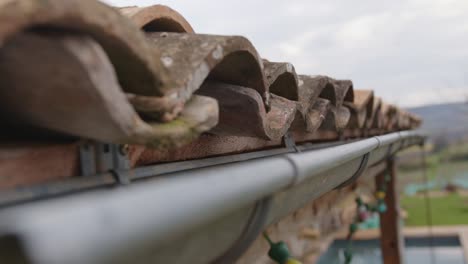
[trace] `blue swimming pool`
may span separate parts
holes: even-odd
[[[405,262],[408,263],[421,263],[419,264],[431,263],[431,244],[433,245],[432,249],[435,257],[435,264],[466,264],[461,246],[458,237],[437,237],[432,240],[425,238],[405,238]],[[378,240],[366,240],[362,241],[353,241],[353,259],[352,264],[378,264],[382,263],[380,247]],[[318,264],[340,264],[344,263],[343,255],[343,251],[347,244],[347,242],[342,240],[337,240],[332,244],[328,250],[320,259]]]

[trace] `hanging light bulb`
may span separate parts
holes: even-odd
[[[377,191],[375,196],[377,197],[375,198],[382,200],[384,199],[386,195],[385,192],[381,191]]]
[[[268,235],[264,232],[263,235],[265,239],[266,239],[270,246],[270,248],[268,252],[268,255],[271,259],[280,264],[303,264],[290,256],[290,253],[286,243],[282,241],[276,242],[276,243],[271,240]]]
[[[295,259],[291,258],[289,258],[285,264],[303,264],[301,262]]]
[[[377,211],[380,213],[385,213],[387,211],[387,207],[384,201],[383,200],[379,200],[377,207]]]

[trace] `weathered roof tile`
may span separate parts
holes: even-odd
[[[52,0],[46,1],[19,0],[0,2],[0,103],[2,107],[0,113],[8,122],[43,128],[73,136],[108,142],[138,144],[143,146],[132,146],[132,164],[144,164],[228,154],[281,146],[281,139],[289,130],[298,142],[309,142],[375,135],[397,130],[412,129],[420,125],[421,121],[418,117],[383,101],[369,90],[354,90],[352,80],[337,80],[327,76],[298,75],[292,64],[285,62],[272,62],[262,59],[250,41],[243,37],[195,34],[193,29],[183,16],[166,6],[128,7],[118,10],[94,0]],[[73,155],[68,155],[67,170],[50,168],[50,171],[66,171],[71,175],[76,173]],[[76,151],[76,147],[63,146],[68,151]]]

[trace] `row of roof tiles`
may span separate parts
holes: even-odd
[[[76,136],[109,142],[142,144],[160,149],[178,148],[192,141],[204,132],[222,136],[254,137],[274,141],[280,139],[287,131],[316,138],[316,131],[342,131],[346,129],[357,129],[362,132],[376,130],[380,133],[415,128],[422,122],[419,118],[395,106],[385,103],[371,91],[354,89],[352,81],[334,79],[330,77],[297,74],[291,63],[273,62],[262,59],[252,44],[245,37],[196,34],[188,22],[177,12],[165,6],[114,8],[93,0],[51,0],[47,1],[18,0],[0,2],[0,66],[2,115],[10,117],[9,122],[35,126]]]

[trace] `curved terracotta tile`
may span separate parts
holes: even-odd
[[[410,113],[409,115],[410,123],[410,128],[412,128],[412,129],[420,127],[423,121],[422,120],[420,117]]]
[[[14,122],[18,122],[82,137],[90,138],[106,142],[135,143],[163,147],[174,147],[187,143],[200,133],[208,130],[217,123],[218,115],[217,102],[211,98],[199,96],[193,96],[186,105],[180,116],[172,122],[163,124],[151,121],[143,121],[135,111],[120,87],[111,63],[102,48],[89,37],[73,34],[52,34],[24,33],[11,38],[0,50],[0,77],[2,81],[0,92],[1,115]]]
[[[267,104],[269,94],[263,73],[263,64],[252,44],[246,38],[235,36],[223,36],[192,34],[170,33],[147,33],[147,37],[155,48],[162,51],[160,59],[166,68],[170,70],[166,75],[170,81],[162,87],[164,96],[160,98],[159,104],[164,111],[157,113],[155,117],[164,120],[170,120],[175,117],[182,108],[184,104],[201,85],[207,79],[252,88],[259,93]]]
[[[321,107],[322,110],[327,109],[328,111],[325,116],[325,119],[315,119],[314,124],[305,129],[308,131],[313,133],[318,125],[321,129],[330,130],[335,130],[339,131],[345,128],[348,123],[350,116],[349,109],[343,105],[344,99],[353,101],[353,93],[352,82],[335,80],[326,76],[309,76],[299,75],[299,102],[301,111],[303,114],[303,119],[307,120],[308,117],[304,116],[309,112],[309,107],[313,107],[316,99],[320,97],[321,98],[330,101],[330,105],[329,109]],[[323,116],[323,111],[322,114],[318,116]]]
[[[382,122],[381,110],[381,106],[382,102],[381,98],[375,96],[373,101],[373,105],[371,113],[369,118],[367,122],[366,123],[366,128],[371,129],[376,129],[381,127],[380,123]]]
[[[348,124],[351,117],[351,113],[349,109],[343,105],[346,102],[354,102],[354,96],[353,83],[349,80],[333,80],[332,82],[334,85],[336,103],[334,107],[331,108],[330,112],[333,114],[331,120],[331,124],[334,124],[334,128],[338,131],[342,131]],[[330,127],[326,121],[323,128]]]
[[[325,76],[317,75],[313,76],[303,75],[299,75],[299,101],[305,105],[309,103],[319,97],[329,100],[332,105],[339,106],[342,104],[343,100],[338,97],[336,88],[333,79],[329,77]]]
[[[347,80],[334,80],[325,76],[311,76],[301,75],[298,77],[292,65],[287,63],[270,62],[264,59],[264,68],[269,87],[271,93],[296,101],[298,104],[298,111],[292,127],[296,130],[304,129],[309,132],[313,132],[319,128],[328,115],[329,120],[325,122],[324,128],[341,130],[345,128],[348,123],[350,115],[349,110],[342,105],[344,101],[352,101],[354,97],[352,82]],[[317,102],[319,96],[324,98]]]
[[[335,91],[336,96],[337,104],[344,102],[353,102],[354,100],[354,90],[352,81],[348,80],[333,80]]]
[[[379,123],[379,128],[384,130],[385,129],[386,129],[388,122],[389,124],[389,119],[390,105],[385,102],[382,100],[380,112],[380,117],[381,121]]]
[[[393,131],[397,129],[398,122],[399,110],[395,105],[391,104],[390,103],[389,108],[390,108],[388,114],[388,122],[386,126],[387,131]]]
[[[398,108],[398,116],[397,127],[401,130],[414,129],[419,127],[421,123],[421,119],[415,115],[407,111],[400,108]]]
[[[343,106],[337,107],[332,105],[325,119],[320,128],[326,130],[331,130],[342,131],[348,124],[351,114],[350,110],[347,107]]]
[[[295,119],[292,125],[292,129],[296,131],[303,130],[310,132],[316,131],[322,124],[331,109],[332,105],[336,102],[334,90],[329,78],[325,76],[316,76],[298,75],[298,111]],[[320,93],[325,93],[329,94],[332,100],[319,98]]]
[[[423,121],[420,117],[414,114],[408,112],[409,126],[410,129],[414,129],[418,128],[422,125]]]
[[[298,77],[296,73],[293,65],[289,63],[279,62],[272,62],[265,60],[263,60],[265,74],[269,88],[269,92],[285,98],[290,100],[299,101],[298,88]]]
[[[192,27],[189,23],[181,14],[174,10],[169,7],[162,5],[151,5],[153,6],[141,7],[134,6],[119,8],[120,12],[131,19],[136,25],[142,29],[147,32],[164,32],[195,33]]]
[[[397,128],[401,130],[409,129],[410,128],[410,124],[409,113],[402,109],[398,109],[397,124]]]
[[[160,57],[158,50],[150,47],[143,33],[130,21],[113,8],[97,1],[91,0],[69,0],[65,1],[55,0],[46,1],[26,0],[17,0],[0,2],[0,45],[5,45],[9,38],[19,33],[27,30],[42,31],[78,31],[90,36],[102,46],[111,60],[117,74],[119,82],[125,91],[138,94],[149,95],[161,95],[159,89],[166,81],[165,74],[168,70],[159,59],[154,59]]]
[[[381,109],[382,117],[382,128],[386,131],[391,131],[396,128],[397,120],[397,108],[393,105],[383,102],[382,103]]]
[[[309,132],[314,132],[319,129],[322,124],[325,120],[328,114],[331,110],[333,106],[331,104],[329,100],[321,98],[317,98],[313,103],[308,109],[305,115],[303,115],[303,120],[305,121],[306,127],[306,131]]]
[[[260,95],[255,89],[212,81],[206,81],[197,93],[214,98],[218,101],[220,109],[220,116],[218,125],[209,132],[220,135],[257,137],[274,140],[281,138],[289,128],[294,118],[296,111],[296,103],[280,96],[271,95],[269,110],[267,113]]]
[[[354,102],[344,102],[345,106],[347,106],[351,111],[351,116],[348,124],[348,128],[362,128],[365,126],[366,122],[370,120],[372,112],[374,101],[374,96],[372,90],[354,90]]]

